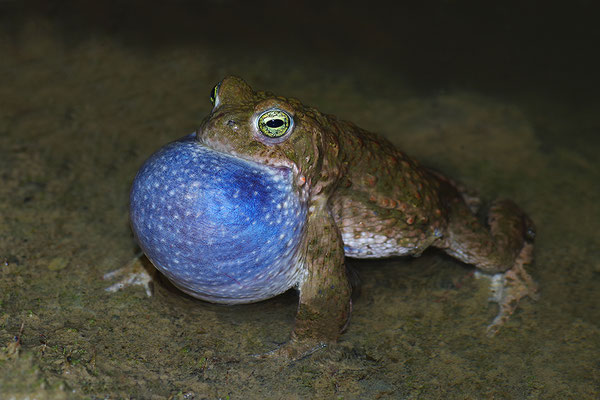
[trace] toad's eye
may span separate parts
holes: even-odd
[[[270,138],[280,138],[290,131],[293,124],[292,117],[285,111],[278,109],[271,109],[262,113],[258,118],[258,128],[262,134]]]
[[[211,90],[210,99],[210,100],[214,107],[215,107],[218,105],[219,101],[218,96],[218,92],[220,88],[221,82],[214,86],[215,87]]]

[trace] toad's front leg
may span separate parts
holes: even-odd
[[[299,305],[291,341],[272,353],[294,359],[302,358],[325,346],[329,343],[335,342],[345,327],[349,319],[351,310],[351,287],[346,272],[343,245],[339,231],[327,208],[324,206],[320,208],[313,207],[308,218],[305,237],[303,244],[301,261],[303,272],[297,287],[299,291]]]

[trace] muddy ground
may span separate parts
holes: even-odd
[[[507,8],[468,10],[437,1],[430,9],[408,9],[367,13],[358,5],[307,3],[296,10],[279,10],[274,2],[217,1],[150,8],[141,2],[103,3],[34,3],[30,9],[17,2],[2,3],[0,38],[0,398],[5,399],[255,399],[414,399],[433,398],[482,399],[600,398],[600,176],[597,60],[584,59],[593,49],[585,8],[572,15],[549,9],[550,22],[537,22],[534,10],[515,11]],[[187,297],[159,277],[151,299],[138,287],[109,295],[102,275],[127,263],[137,251],[128,223],[128,190],[141,163],[163,144],[194,131],[211,108],[208,98],[212,86],[227,74],[238,74],[255,87],[294,97],[388,137],[406,152],[478,190],[485,200],[509,196],[522,206],[537,224],[536,261],[528,268],[542,289],[537,303],[527,299],[496,338],[485,337],[485,328],[496,312],[484,281],[473,279],[473,269],[433,250],[416,259],[400,258],[368,262],[350,261],[363,281],[349,328],[337,344],[297,362],[254,358],[289,339],[298,297],[292,292],[258,304],[229,307],[214,305]]]

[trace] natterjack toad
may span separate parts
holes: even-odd
[[[299,306],[292,338],[278,353],[294,357],[300,356],[337,339],[348,320],[351,310],[351,288],[344,263],[345,257],[370,258],[421,254],[428,246],[433,246],[493,277],[494,299],[500,306],[499,314],[488,328],[493,334],[515,309],[519,300],[525,296],[535,297],[536,286],[522,266],[532,261],[534,224],[512,201],[504,200],[494,202],[489,209],[487,223],[480,222],[474,213],[475,201],[459,186],[441,174],[426,168],[397,149],[388,141],[345,121],[303,105],[297,100],[254,91],[240,78],[228,77],[215,87],[211,97],[214,107],[197,132],[165,146],[146,161],[135,178],[131,193],[131,222],[138,243],[151,262],[175,285],[192,296],[212,302],[229,304],[258,302],[295,287],[299,293]]]

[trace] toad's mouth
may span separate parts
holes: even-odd
[[[188,137],[192,138],[201,145],[208,149],[219,153],[226,157],[231,157],[238,160],[243,160],[258,167],[268,167],[274,171],[277,171],[286,176],[291,173],[296,178],[296,182],[300,182],[299,187],[303,184],[305,180],[296,164],[287,159],[280,159],[259,154],[253,154],[251,155],[239,152],[234,149],[228,144],[221,141],[210,138],[210,139],[203,137],[197,132],[195,132]]]

